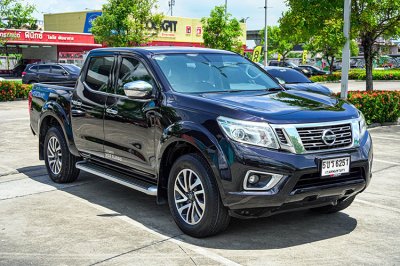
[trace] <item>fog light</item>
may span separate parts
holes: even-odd
[[[271,189],[275,187],[280,181],[284,176],[280,174],[263,172],[251,170],[247,172],[243,182],[243,186],[244,190],[251,190],[266,191]]]
[[[251,175],[250,177],[249,175],[248,182],[251,184],[255,184],[259,182],[260,178],[258,175]]]

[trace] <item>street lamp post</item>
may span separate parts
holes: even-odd
[[[344,28],[343,26],[344,37],[346,38],[346,42],[343,48],[342,57],[342,64],[341,85],[341,98],[343,99],[347,99],[348,93],[348,75],[350,67],[350,30],[351,8],[351,0],[345,0],[344,3]]]
[[[264,41],[264,66],[267,66],[267,62],[268,46],[268,39],[267,22],[267,16],[268,0],[265,0],[265,24]]]

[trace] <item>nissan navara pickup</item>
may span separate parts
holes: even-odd
[[[50,178],[57,183],[74,182],[81,171],[88,172],[155,197],[158,204],[168,203],[173,219],[183,232],[195,237],[205,237],[219,233],[227,227],[231,217],[246,218],[263,217],[288,211],[307,209],[322,213],[335,213],[350,206],[357,194],[365,190],[371,180],[372,142],[362,113],[345,100],[305,91],[285,90],[262,68],[237,54],[226,51],[199,48],[148,47],[144,48],[106,48],[92,50],[88,55],[74,88],[42,84],[35,84],[29,98],[30,126],[39,141],[39,159],[44,160]]]

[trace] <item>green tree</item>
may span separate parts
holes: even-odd
[[[240,51],[242,44],[240,40],[240,36],[242,35],[242,30],[239,22],[236,18],[231,18],[231,14],[225,12],[225,6],[216,6],[211,12],[209,17],[205,17],[201,19],[203,26],[203,35],[204,45],[210,48],[228,50],[238,52]]]
[[[137,0],[133,1],[129,0],[110,0],[102,6],[102,15],[96,18],[93,22],[93,26],[91,31],[97,41],[108,46],[117,46],[121,47],[142,45],[147,43],[160,32],[163,15],[160,13],[154,13],[153,10],[157,8],[156,4],[157,0]]]
[[[374,49],[374,45],[379,37],[394,38],[400,36],[400,0],[378,0],[380,1],[372,0],[360,0],[352,2],[352,25],[360,39],[364,52],[364,56],[366,67],[366,90],[373,90],[373,79],[372,72],[374,59],[377,55],[377,51]]]
[[[378,38],[382,36],[388,38],[388,37],[395,38],[400,36],[400,0],[352,0],[351,32],[352,38],[359,38],[364,51],[364,57],[366,65],[366,90],[373,90],[373,81],[372,76],[373,60],[377,53],[374,47]],[[293,25],[293,29],[297,30],[297,26],[307,30],[307,34],[310,38],[322,30],[324,26],[324,21],[332,19],[342,19],[343,15],[343,1],[319,0],[285,0],[289,8],[289,12],[301,15],[297,21]]]
[[[22,3],[18,0],[0,0],[0,18],[1,16],[0,24],[0,28],[13,29],[20,29],[24,28],[31,29],[37,29],[37,20],[33,17],[33,13],[37,8],[33,5]]]
[[[282,30],[281,25],[279,26],[268,26],[268,44],[267,42],[268,48],[268,53],[277,53],[282,55],[282,61],[284,62],[285,61],[287,56],[293,49],[296,44],[298,44],[297,39],[296,41],[296,36],[289,34]],[[265,41],[265,28],[260,31],[261,41],[261,45],[264,45]]]
[[[336,57],[340,57],[343,47],[345,43],[345,39],[343,35],[343,21],[339,19],[330,19],[324,21],[324,25],[322,29],[318,33],[311,37],[308,43],[305,47],[306,49],[311,51],[314,53],[321,53],[323,57],[327,62],[329,67],[329,72],[332,73],[333,71],[334,61]]]

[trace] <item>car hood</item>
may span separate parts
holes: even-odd
[[[317,83],[298,83],[292,84],[288,83],[290,84],[285,84],[284,87],[288,90],[297,90],[313,92],[327,95],[331,95],[332,93],[332,91],[328,88],[327,87]]]
[[[195,109],[199,112],[214,113],[218,115],[239,119],[258,121],[266,121],[272,123],[311,123],[331,121],[345,120],[358,117],[358,113],[356,108],[345,101],[324,95],[302,91],[288,90],[290,91],[270,92],[245,92],[208,93],[192,95],[177,95],[176,99],[180,106],[190,109]]]

